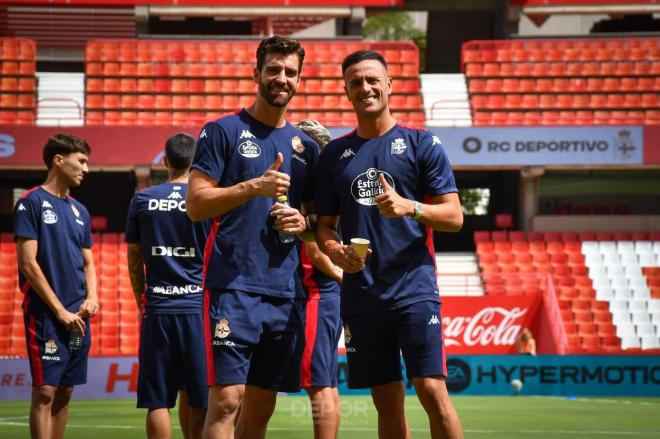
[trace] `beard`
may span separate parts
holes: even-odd
[[[282,107],[286,106],[293,96],[294,92],[287,88],[286,90],[287,94],[283,98],[279,92],[275,97],[271,91],[271,87],[262,82],[259,85],[259,94],[271,105],[275,107]]]

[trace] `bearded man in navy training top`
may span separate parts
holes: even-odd
[[[378,414],[378,438],[407,439],[411,435],[404,411],[405,392],[400,369],[400,351],[404,358],[408,378],[412,380],[419,399],[428,416],[432,438],[463,438],[462,428],[445,386],[446,368],[443,346],[439,295],[436,279],[432,231],[457,231],[462,227],[463,215],[451,167],[439,139],[424,129],[409,128],[399,124],[389,112],[388,98],[392,91],[392,81],[382,55],[372,51],[358,51],[346,57],[342,65],[346,93],[356,112],[358,123],[356,130],[327,144],[319,159],[315,205],[317,216],[316,236],[319,246],[344,273],[341,291],[341,307],[348,364],[348,380],[350,388],[370,388]],[[365,257],[359,256],[348,244],[352,238],[367,238],[371,244],[371,252]],[[338,219],[341,224],[341,236],[337,229]]]
[[[214,222],[205,248],[204,267],[204,297],[209,401],[204,430],[205,439],[234,438],[234,421],[240,404],[241,410],[236,429],[236,437],[246,439],[264,438],[268,422],[273,412],[278,391],[295,392],[300,390],[300,368],[304,342],[304,314],[305,300],[297,270],[299,259],[294,237],[306,229],[306,221],[299,209],[304,202],[305,212],[312,213],[313,189],[311,176],[318,159],[318,146],[310,138],[287,122],[284,117],[288,103],[298,89],[305,52],[297,41],[281,37],[272,37],[261,42],[257,50],[257,64],[252,77],[258,88],[253,105],[205,125],[199,136],[186,199],[188,215],[194,220],[213,218]],[[285,194],[289,205],[283,204]]]

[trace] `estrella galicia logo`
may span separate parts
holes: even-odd
[[[463,140],[463,147],[464,151],[471,154],[476,153],[480,151],[482,146],[480,139],[479,139],[475,137],[469,137]]]
[[[238,153],[247,158],[253,158],[258,157],[261,153],[261,149],[258,144],[250,140],[246,140],[246,141],[240,144],[238,148]]]
[[[467,363],[457,358],[452,358],[447,360],[447,374],[446,383],[447,387],[450,392],[461,392],[469,386],[471,382],[471,371]]]
[[[351,191],[353,196],[357,203],[367,206],[374,206],[376,203],[374,198],[381,194],[385,191],[380,184],[378,174],[384,174],[385,178],[390,185],[394,190],[395,184],[391,175],[386,172],[373,168],[369,168],[367,171],[360,174],[354,179],[351,185]]]

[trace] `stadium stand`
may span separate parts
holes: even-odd
[[[474,236],[484,293],[490,295],[554,293],[557,297],[563,323],[568,339],[568,354],[588,353],[592,354],[658,352],[660,348],[660,233],[595,233],[496,231],[476,231]],[[93,254],[97,270],[100,313],[90,322],[93,335],[92,356],[136,355],[139,341],[139,318],[127,270],[126,249],[121,233],[96,233],[94,239]],[[0,355],[25,356],[25,337],[21,306],[23,294],[19,291],[15,247],[11,233],[2,233],[0,239]],[[481,289],[470,276],[459,279],[453,274],[443,291],[449,286],[456,289],[461,281],[466,295],[482,295]],[[453,273],[472,268],[474,259],[463,256],[445,259],[455,266],[444,270]]]
[[[568,353],[612,353],[646,351],[660,348],[660,233],[593,233],[497,231],[478,231],[473,235],[486,294],[539,294],[550,288],[556,293],[568,341]]]
[[[35,86],[36,54],[34,42],[28,39],[10,38],[0,38],[0,125],[30,125],[34,124],[36,103],[35,94]]]
[[[660,124],[660,101],[658,91],[660,84],[660,38],[591,38],[589,39],[472,41],[464,43],[462,49],[462,68],[467,78],[474,125],[553,125]]]
[[[86,74],[86,125],[197,125],[251,103],[254,97],[255,85],[252,79],[256,42],[244,41],[99,40],[88,42],[85,50]],[[289,120],[313,118],[329,126],[351,126],[356,122],[350,102],[344,96],[340,63],[347,54],[355,50],[368,48],[383,51],[389,63],[390,74],[394,77],[394,92],[389,102],[397,119],[416,125],[423,125],[425,121],[420,90],[418,49],[412,43],[380,42],[307,41],[303,43],[307,54],[303,70],[305,78],[290,105]]]

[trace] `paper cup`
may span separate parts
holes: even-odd
[[[350,242],[352,247],[357,254],[361,257],[366,257],[368,250],[370,242],[369,240],[362,238],[352,238]]]

